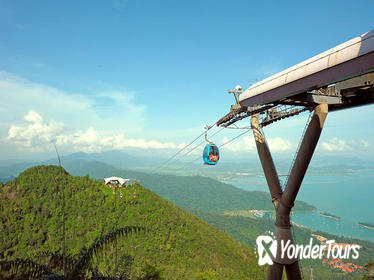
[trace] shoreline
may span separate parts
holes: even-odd
[[[356,224],[359,225],[359,226],[373,230],[374,230],[374,225],[373,227],[371,226],[366,225],[359,223]]]
[[[325,217],[337,220],[341,220],[341,217],[332,216],[325,213],[319,213],[319,215]]]

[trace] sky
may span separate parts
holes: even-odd
[[[66,154],[83,151],[88,153],[112,150],[148,152],[167,157],[177,151],[201,133],[205,125],[214,123],[229,111],[235,99],[226,92],[239,84],[246,88],[255,82],[373,29],[374,2],[370,0],[343,3],[339,1],[161,1],[124,0],[100,1],[0,1],[0,154],[2,159],[34,159],[52,156],[54,152],[52,143],[56,143],[61,153]],[[329,114],[316,153],[372,157],[374,153],[373,105]],[[294,153],[306,120],[306,115],[272,125],[264,129],[273,153]],[[253,136],[248,134],[225,146],[223,152],[232,155],[255,154]],[[224,130],[211,139],[219,145],[242,132]],[[248,119],[241,123],[244,127],[250,123]]]

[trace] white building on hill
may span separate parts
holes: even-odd
[[[104,178],[104,181],[106,185],[120,185],[125,187],[131,183],[129,182],[133,179],[127,179],[120,177],[107,177],[109,178]]]

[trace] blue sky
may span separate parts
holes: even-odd
[[[255,80],[259,80],[361,34],[374,28],[372,17],[374,2],[369,0],[344,3],[336,1],[164,1],[0,1],[0,94],[2,101],[0,105],[0,152],[4,158],[26,158],[50,155],[53,151],[49,143],[59,135],[57,142],[65,154],[78,151],[92,152],[113,149],[151,149],[167,155],[197,136],[205,125],[214,122],[228,112],[234,98],[226,92],[240,83],[245,89]],[[357,109],[333,113],[328,118],[318,151],[328,153],[374,155],[373,105]],[[305,119],[299,118],[265,129],[275,152],[291,152],[297,144]],[[249,135],[227,147],[227,153],[254,152]],[[230,131],[218,134],[215,140],[219,143],[239,133]]]

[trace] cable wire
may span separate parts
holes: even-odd
[[[201,142],[192,149],[187,152],[188,153],[183,154],[183,156],[185,156],[189,154],[196,149],[205,143],[205,140]],[[220,132],[224,129],[226,128],[224,127],[222,127],[222,128],[210,136],[211,138],[218,134]]]
[[[191,152],[199,147],[205,143],[205,141],[204,141],[200,143],[192,149],[183,155],[184,156],[185,156],[191,153]],[[199,159],[200,159],[201,156],[198,156],[200,157],[194,159],[194,160],[188,162],[181,167],[175,170],[177,171],[187,166],[187,165],[196,161]],[[214,133],[211,137],[215,136],[216,135],[222,131],[226,127],[222,127],[221,129]]]
[[[233,138],[227,142],[224,143],[219,146],[219,148],[220,148],[226,145],[240,137],[245,134],[251,130],[253,129],[251,128],[247,130]]]
[[[219,148],[220,148],[226,145],[240,137],[251,130],[253,128],[251,128],[247,130],[233,138],[227,142],[224,143],[219,146]],[[175,170],[176,171],[180,171],[178,170],[183,169],[188,165],[202,158],[201,157],[200,155],[199,157],[198,157],[193,160],[188,162],[181,167]],[[218,134],[222,129],[215,133]],[[223,128],[225,128],[224,126]],[[214,136],[213,134],[212,136]]]
[[[188,144],[181,149],[177,151],[177,152],[164,162],[153,170],[153,173],[157,171],[162,167],[164,166],[172,160],[179,154],[184,150],[191,145],[208,131],[213,127],[215,126],[213,125],[209,126],[208,126],[207,130],[202,133],[193,140]]]

